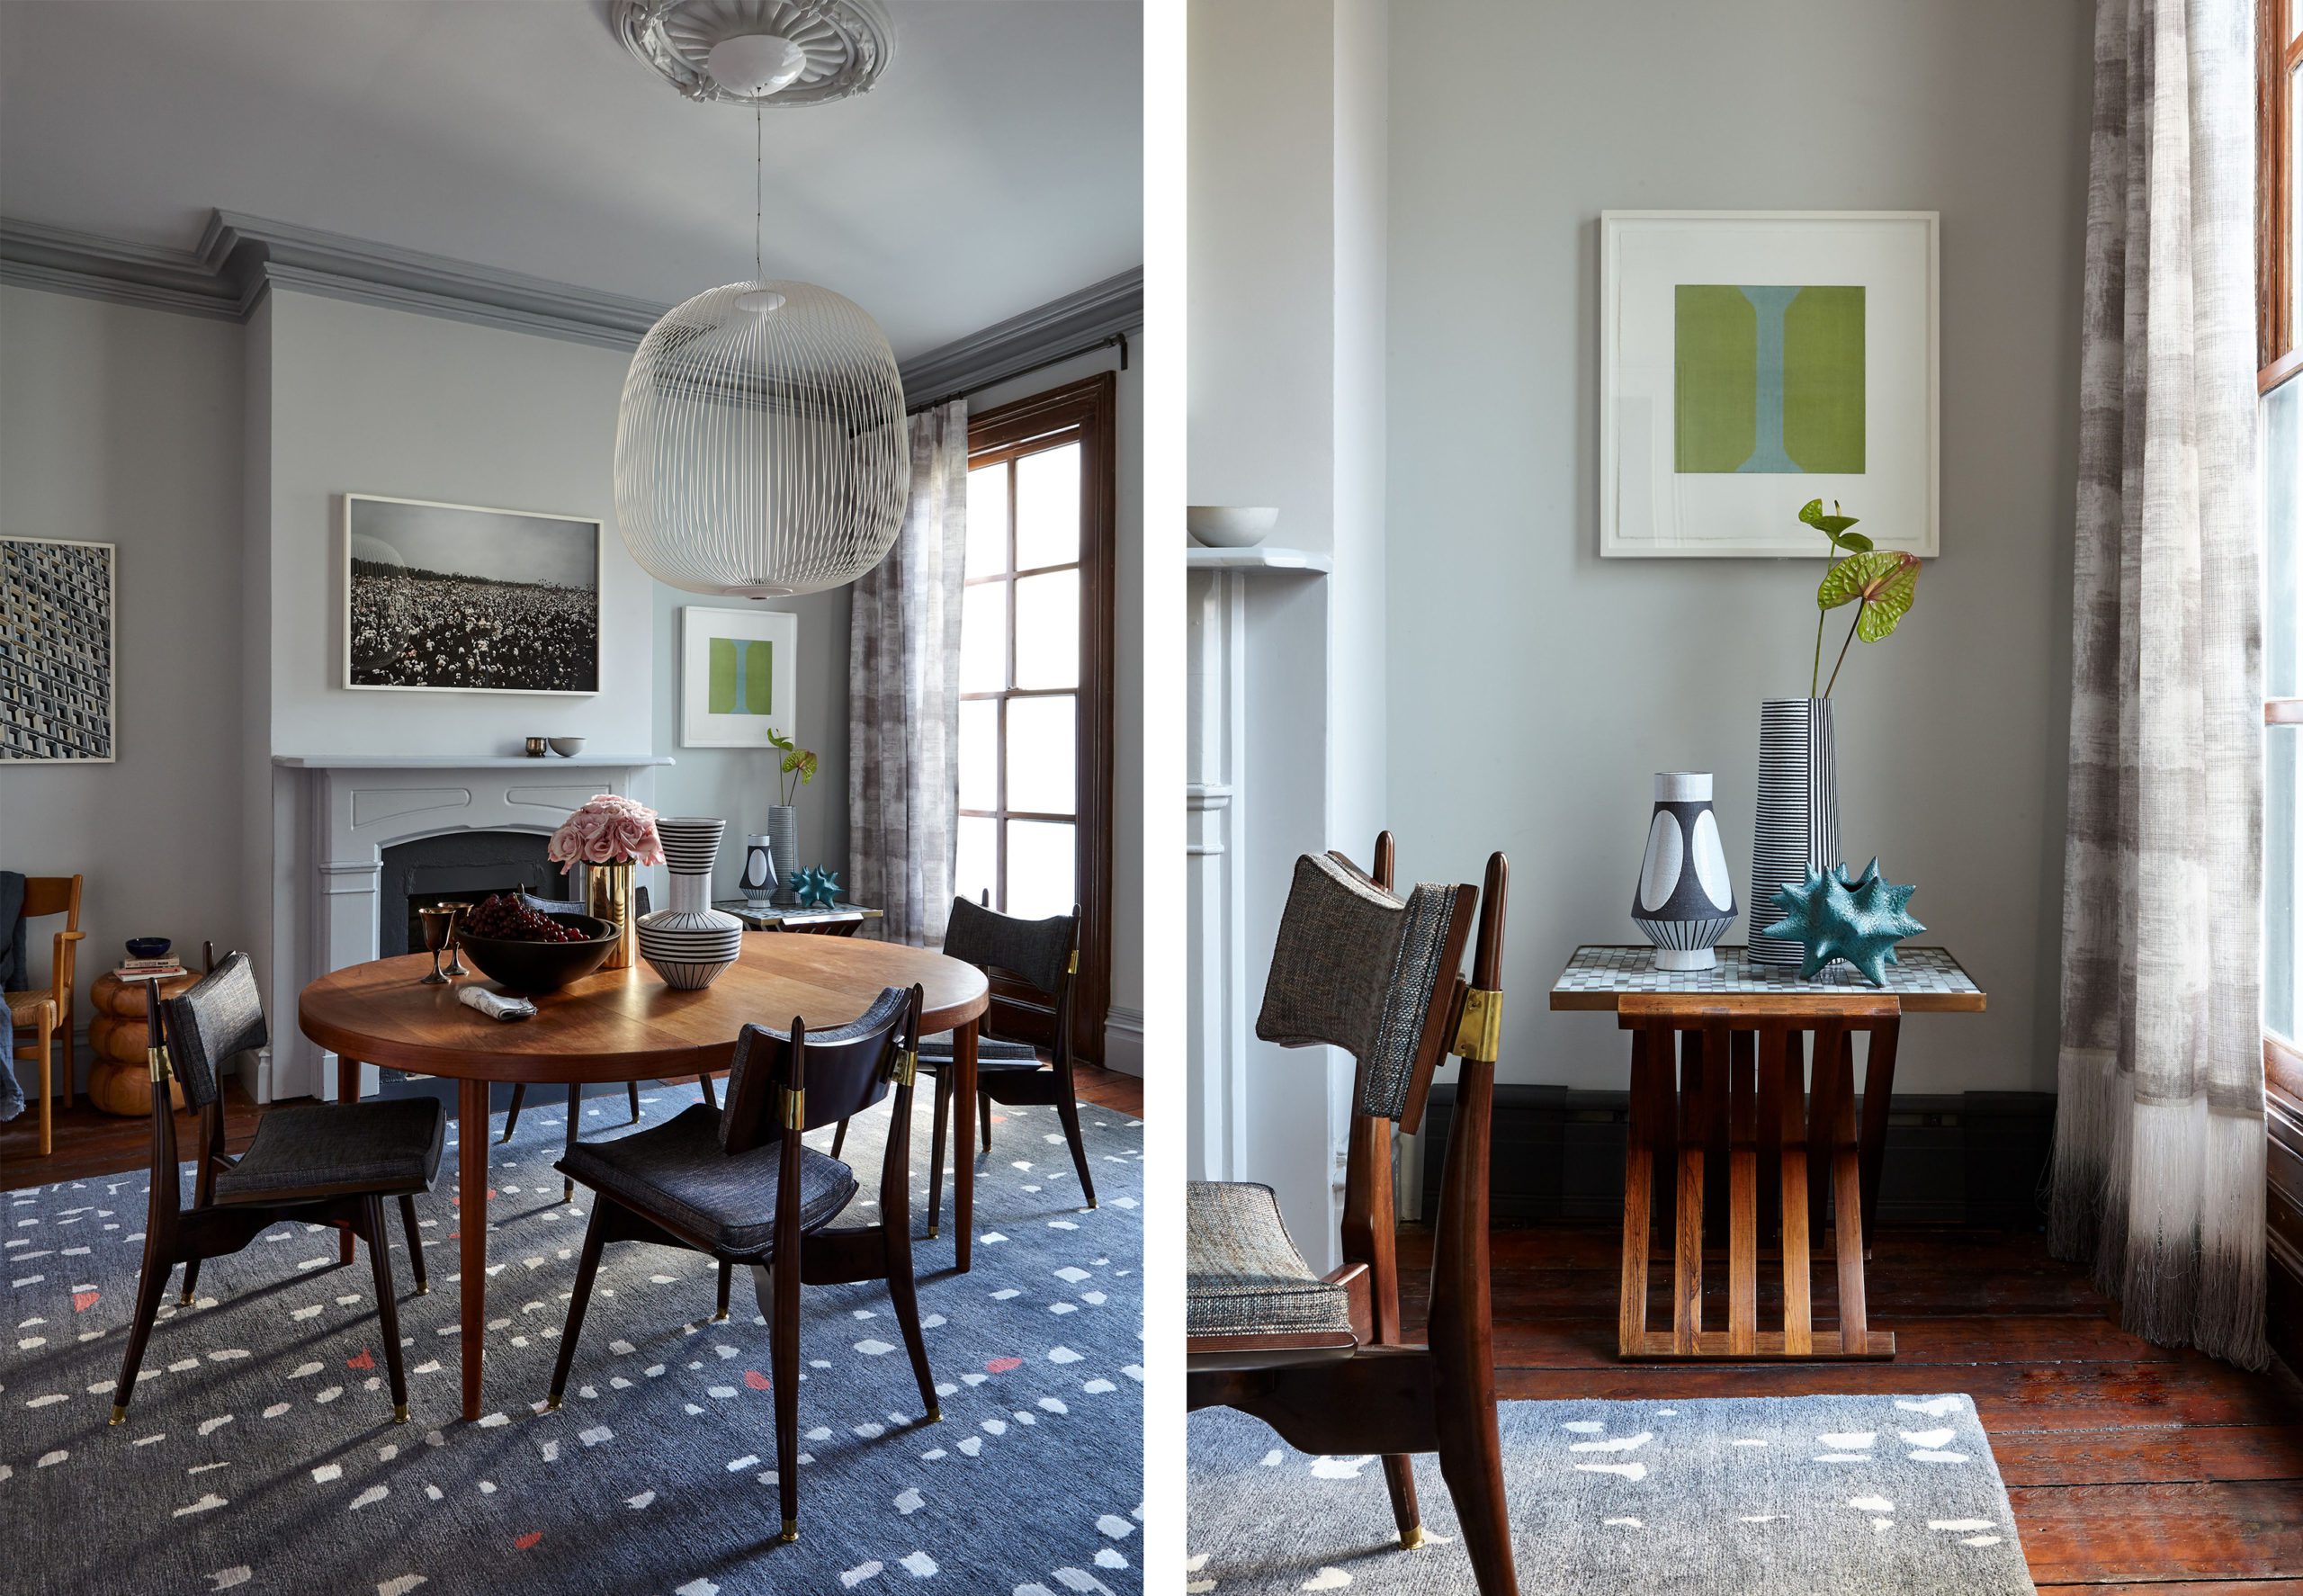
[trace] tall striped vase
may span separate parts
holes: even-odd
[[[659,818],[655,824],[663,847],[671,898],[670,907],[641,918],[636,928],[640,954],[669,988],[694,991],[707,986],[735,962],[740,952],[745,928],[740,920],[711,906],[711,877],[726,823],[718,818]]]
[[[1829,699],[1770,699],[1762,702],[1748,925],[1747,961],[1754,964],[1797,967],[1804,956],[1801,944],[1756,934],[1781,918],[1773,900],[1779,886],[1803,883],[1810,874],[1828,870],[1841,861],[1832,706]]]

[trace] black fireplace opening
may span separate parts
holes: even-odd
[[[476,902],[496,893],[520,891],[556,899],[573,896],[572,879],[546,856],[548,839],[544,834],[506,830],[448,832],[382,848],[379,906],[378,943],[380,956],[392,956],[423,949],[419,911],[426,907]]]

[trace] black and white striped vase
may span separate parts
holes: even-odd
[[[1774,894],[1781,885],[1803,883],[1810,874],[1834,867],[1841,860],[1832,707],[1829,699],[1770,699],[1762,702],[1750,895],[1752,929],[1776,921]],[[1755,935],[1748,938],[1746,959],[1755,964],[1797,968],[1802,962],[1804,949],[1798,942]]]
[[[740,920],[711,906],[711,875],[725,828],[724,820],[692,817],[656,820],[669,881],[669,907],[640,919],[636,929],[641,955],[669,988],[695,991],[707,986],[735,962],[741,949],[744,927]]]
[[[1737,917],[1731,876],[1713,809],[1713,776],[1707,773],[1657,773],[1654,778],[1654,802],[1645,853],[1630,914],[1635,925],[1655,945],[1654,967],[1671,971],[1705,970],[1716,966],[1715,946]]]

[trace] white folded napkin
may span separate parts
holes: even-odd
[[[491,1018],[502,1020],[513,1020],[532,1018],[538,1012],[535,1006],[529,999],[494,992],[478,984],[464,984],[458,989],[458,1000]]]

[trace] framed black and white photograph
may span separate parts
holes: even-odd
[[[115,545],[106,542],[0,536],[0,763],[108,763],[115,760],[116,638]]]
[[[599,691],[602,525],[597,520],[347,493],[344,496],[345,578],[345,682],[348,688],[590,695]]]

